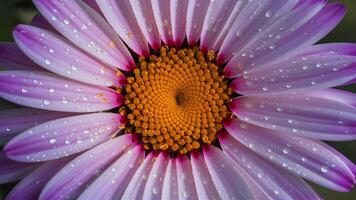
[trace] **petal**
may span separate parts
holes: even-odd
[[[215,199],[215,200],[219,199],[219,196],[211,177],[209,173],[209,171],[206,165],[203,157],[201,153],[199,152],[194,152],[191,154],[192,170],[195,186],[197,191],[198,199]]]
[[[43,69],[37,65],[25,55],[22,52],[15,43],[11,42],[1,42],[0,45],[0,57],[1,69],[10,70],[25,70],[42,71]]]
[[[17,104],[47,110],[71,112],[92,112],[112,109],[122,104],[122,96],[115,91],[106,88],[93,86],[76,82],[45,72],[19,71],[4,71],[0,73],[0,97]]]
[[[294,174],[333,190],[342,191],[349,191],[353,187],[355,180],[354,176],[348,165],[344,160],[345,158],[339,156],[329,149],[332,148],[321,142],[295,136],[283,135],[277,132],[252,125],[235,119],[232,119],[224,122],[224,126],[229,133],[237,140],[254,151],[277,165],[282,167]]]
[[[195,45],[195,43],[199,40],[203,26],[204,21],[209,5],[210,1],[202,0],[190,0],[188,4],[186,20],[187,20],[186,25],[186,32],[188,44],[191,46]]]
[[[148,178],[143,194],[143,199],[161,199],[162,187],[163,181],[165,174],[166,168],[169,160],[169,156],[166,152],[162,152],[158,155],[157,159],[154,164]]]
[[[256,37],[261,34],[263,34],[263,30],[270,27],[274,23],[283,16],[284,16],[291,11],[297,2],[297,0],[260,0],[256,1],[240,2],[236,5],[237,8],[235,12],[231,15],[224,28],[222,37],[219,36],[220,40],[218,46],[214,45],[214,50],[219,50],[220,45],[222,45],[218,55],[218,59],[219,63],[224,63],[231,59],[233,56],[235,54]]]
[[[122,86],[125,80],[124,76],[117,70],[106,66],[80,51],[58,35],[45,30],[26,25],[18,25],[13,32],[14,38],[17,44],[27,56],[39,65],[48,70],[65,77],[90,84],[109,87],[112,86]]]
[[[300,50],[298,53],[297,51],[295,57],[301,57],[311,55],[327,56],[332,55],[343,55],[356,56],[356,44],[348,43],[330,43],[326,44],[320,44],[314,45],[310,47],[307,49]]]
[[[198,199],[193,176],[192,172],[192,168],[191,161],[185,156],[179,156],[177,159],[177,166],[176,164],[177,170],[178,188],[178,192],[180,199]]]
[[[123,70],[132,70],[135,65],[133,60],[129,52],[123,43],[102,16],[85,3],[82,1],[66,1],[62,2],[42,0],[33,0],[34,4],[41,13],[48,21],[55,28],[63,35],[79,47],[91,55],[112,67],[117,67]]]
[[[125,122],[124,118],[118,114],[108,113],[97,113],[93,114],[81,115],[53,120],[34,127],[22,133],[13,139],[5,146],[4,150],[9,158],[23,162],[38,162],[56,159],[74,154],[91,148],[99,144],[108,140],[121,129],[119,127]]]
[[[98,0],[97,2],[107,20],[125,43],[130,47],[133,51],[142,56],[149,56],[149,51],[147,43],[139,27],[134,15],[134,11],[130,5],[128,1],[104,0]]]
[[[171,17],[170,8],[171,2],[166,0],[151,0],[152,8],[157,27],[162,39],[164,43],[170,46],[174,46],[174,43],[172,29]]]
[[[78,200],[95,199],[120,199],[125,189],[136,170],[144,158],[144,150],[141,144],[139,144],[134,148],[129,150],[118,159],[107,169],[79,196]]]
[[[34,164],[22,163],[14,161],[8,159],[3,151],[0,151],[0,184],[2,184],[16,181],[20,180],[32,171],[37,167],[40,165],[38,164]]]
[[[219,136],[219,141],[222,147],[224,153],[237,163],[257,184],[271,199],[297,199],[301,200],[303,199],[307,200],[312,199],[320,199],[317,194],[313,191],[311,187],[300,178],[291,174],[284,170],[282,170],[278,167],[276,167],[247,148],[240,143],[233,139],[233,137],[227,134],[224,134]]]
[[[131,179],[128,185],[125,190],[124,194],[122,195],[121,199],[142,199],[143,192],[149,175],[153,165],[157,157],[156,153],[150,153],[150,154],[146,156],[145,160],[143,162],[139,167],[132,178]]]
[[[251,72],[261,67],[266,67],[279,60],[283,60],[292,56],[294,52],[304,49],[319,40],[323,37],[338,24],[345,12],[345,8],[340,4],[336,3],[332,3],[324,7],[325,1],[323,0],[308,0],[295,7],[293,11],[282,17],[242,49],[231,59],[225,68],[224,76],[231,78],[241,75],[243,71],[246,72]]]
[[[25,130],[42,123],[47,121],[73,115],[72,113],[51,112],[49,111],[40,110],[28,108],[19,108],[15,109],[4,110],[0,111],[0,144],[5,144],[9,140],[18,134]]]
[[[86,185],[93,181],[100,173],[99,172],[103,170],[115,160],[122,155],[125,150],[131,146],[137,144],[136,137],[132,135],[127,134],[114,139],[113,139],[98,146],[84,153],[69,163],[63,168],[47,183],[45,187],[42,191],[39,200],[56,199],[76,199],[81,192],[85,189]]]
[[[268,67],[264,68],[252,73],[247,73],[243,76],[237,78],[232,82],[231,87],[236,92],[246,95],[265,93],[274,93],[294,91],[299,91],[307,89],[322,89],[342,85],[356,78],[356,56],[327,55],[329,56],[310,55],[304,57],[292,58],[279,63],[274,64]]]
[[[146,39],[153,49],[158,50],[160,50],[159,49],[161,45],[161,40],[156,23],[154,18],[152,5],[150,0],[139,0],[141,1],[133,0],[129,0],[132,8],[135,12],[134,12],[138,25],[141,29],[142,32]]]
[[[6,198],[6,200],[32,199],[38,199],[38,197],[41,191],[45,185],[50,179],[54,175],[72,159],[69,158],[63,158],[65,159],[60,159],[48,162],[43,164],[36,169],[18,183],[11,191]]]
[[[235,169],[235,165],[232,160],[222,153],[222,151],[211,145],[212,146],[207,146],[203,148],[204,159],[212,179],[216,188],[221,199],[253,199],[253,195],[243,179],[242,179],[240,175]]]
[[[58,34],[57,30],[50,24],[49,23],[40,13],[38,13],[32,18],[31,25],[37,27],[38,27],[42,29],[50,31]]]
[[[334,100],[330,97],[326,98],[317,94],[324,93],[321,91],[314,94],[300,94],[292,95],[288,94],[272,95],[264,95],[245,97],[233,99],[230,108],[238,118],[245,121],[256,125],[275,130],[292,135],[296,135],[314,139],[329,140],[352,140],[356,139],[356,108],[346,103],[335,100],[339,95],[338,93],[328,90],[327,94],[331,96],[335,96]],[[353,95],[355,100],[356,95]]]
[[[173,39],[176,46],[179,47],[181,46],[185,38],[186,30],[186,23],[187,11],[189,0],[171,0],[170,10],[171,16],[172,29]]]
[[[176,163],[177,163],[175,158],[171,158],[173,159],[169,159],[168,164],[166,169],[164,178],[163,182],[162,191],[162,195],[161,199],[179,200],[178,184],[177,179],[177,174]]]

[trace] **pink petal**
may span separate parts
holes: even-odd
[[[353,187],[355,180],[354,175],[349,167],[348,161],[344,161],[345,158],[339,156],[333,152],[329,146],[321,142],[295,136],[283,135],[277,132],[259,127],[235,119],[224,122],[224,125],[227,131],[237,140],[254,151],[277,165],[286,169],[290,172],[294,174],[333,190],[342,191],[349,191]]]
[[[237,163],[257,184],[271,199],[278,199],[282,200],[287,199],[300,199],[298,200],[307,199],[305,200],[314,199],[320,199],[317,194],[313,191],[311,187],[300,178],[291,174],[286,171],[276,167],[267,161],[260,157],[252,151],[235,140],[229,134],[225,134],[219,136],[219,141],[222,147],[224,153]]]
[[[152,8],[157,27],[162,39],[164,43],[170,46],[174,46],[174,42],[172,29],[171,16],[170,8],[171,2],[166,0],[151,0]]]
[[[165,175],[166,168],[169,160],[169,155],[165,152],[161,152],[158,156],[152,168],[147,181],[143,194],[143,199],[161,199],[162,189],[163,185],[163,181],[162,180],[164,179]]]
[[[101,9],[104,15],[107,20],[125,43],[130,47],[133,51],[142,56],[149,56],[149,49],[145,38],[142,33],[136,20],[134,15],[134,11],[128,1],[104,0],[98,0],[97,2]]]
[[[297,51],[295,56],[292,57],[301,57],[311,55],[328,56],[339,55],[343,55],[356,56],[356,44],[348,43],[328,43],[326,44],[320,44],[314,45],[310,47],[307,49],[301,49],[298,53]]]
[[[186,32],[188,43],[191,46],[195,45],[195,43],[199,40],[203,26],[204,21],[209,5],[210,1],[202,0],[190,0],[188,4],[186,20],[187,20],[186,25]]]
[[[15,43],[11,42],[3,42],[1,43],[0,44],[0,57],[1,69],[10,70],[25,70],[42,71],[43,69],[37,65],[25,55],[22,52]]]
[[[171,16],[172,29],[173,39],[176,46],[179,47],[181,46],[185,38],[186,30],[186,23],[187,11],[189,0],[171,0],[170,10]]]
[[[151,170],[157,156],[155,153],[151,153],[146,156],[146,157],[142,164],[140,164],[140,165],[135,173],[131,179],[125,190],[125,191],[122,196],[121,199],[142,199],[143,193],[146,183],[146,182]]]
[[[150,0],[141,0],[139,1],[135,0],[129,0],[132,8],[135,12],[134,12],[138,25],[141,29],[142,32],[146,39],[153,49],[158,50],[160,50],[159,49],[161,45],[161,40],[156,23],[154,18],[152,6]]]
[[[112,109],[122,104],[122,96],[115,91],[107,88],[93,86],[73,81],[45,72],[19,71],[2,71],[0,74],[0,97],[17,104],[41,109],[71,112],[92,112]]]
[[[235,163],[229,158],[221,151],[214,146],[210,145],[203,148],[203,153],[205,162],[220,198],[221,199],[253,199],[253,195],[243,179],[242,179],[240,174],[235,170]]]
[[[164,178],[163,182],[162,191],[162,195],[161,199],[170,199],[175,200],[179,199],[178,185],[177,178],[178,175],[176,167],[177,163],[175,158],[171,158],[170,160],[169,158],[168,164],[166,169]]]
[[[35,0],[33,1],[37,8],[53,27],[54,27],[63,35],[79,47],[91,55],[112,67],[116,67],[125,70],[132,70],[135,65],[133,60],[129,52],[123,43],[102,16],[85,3],[82,1],[67,1],[63,2],[42,0]]]
[[[84,153],[69,163],[63,168],[47,183],[45,187],[42,191],[39,199],[76,199],[79,195],[86,187],[86,185],[93,181],[100,173],[103,170],[108,166],[115,160],[121,156],[123,152],[131,146],[137,144],[136,137],[127,134],[111,140],[100,145]]]
[[[315,94],[310,93],[293,95],[289,94],[269,95],[263,95],[237,98],[232,100],[230,107],[236,116],[242,120],[260,126],[292,135],[296,135],[314,139],[329,140],[352,140],[356,139],[356,109],[347,102],[343,102],[338,99],[339,93],[332,90],[326,90],[326,92],[316,90]],[[355,101],[355,95],[352,95]],[[339,98],[344,98],[341,95]]]
[[[5,146],[4,150],[7,156],[13,160],[24,162],[37,162],[46,161],[68,156],[91,148],[99,144],[108,140],[116,134],[120,130],[119,126],[123,124],[125,121],[123,117],[117,114],[109,113],[97,113],[64,118],[59,119],[47,122],[27,130],[14,138]]]
[[[35,27],[24,25],[19,25],[14,29],[13,33],[15,41],[26,55],[39,65],[48,70],[68,78],[87,83],[96,85],[109,87],[112,86],[122,86],[125,81],[125,77],[115,69],[106,66],[87,55],[71,45],[67,40],[56,34]]]
[[[65,159],[60,159],[48,162],[43,164],[36,169],[18,183],[11,191],[6,198],[6,200],[32,199],[38,199],[39,195],[43,188],[46,184],[52,177],[54,175],[72,159],[69,158],[63,158]]]
[[[141,144],[137,144],[135,148],[131,149],[126,152],[110,166],[81,194],[78,199],[80,200],[93,199],[120,199],[125,189],[136,170],[144,159],[144,151]]]
[[[176,164],[177,170],[178,188],[178,192],[180,199],[198,199],[197,193],[193,176],[192,169],[192,165],[190,160],[185,156],[178,156]]]

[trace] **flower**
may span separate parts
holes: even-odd
[[[350,191],[354,185],[356,168],[353,163],[321,140],[334,141],[354,140],[356,136],[356,106],[354,94],[330,88],[356,82],[356,46],[352,44],[314,44],[336,26],[346,10],[338,3],[327,3],[323,0],[253,0],[247,1],[207,0],[143,0],[117,1],[111,0],[61,1],[33,0],[40,13],[33,20],[32,25],[19,25],[12,31],[16,43],[0,43],[0,63],[6,70],[0,72],[0,97],[22,106],[12,109],[2,109],[0,116],[0,142],[5,145],[0,155],[0,183],[21,180],[8,195],[7,199],[208,199],[321,199],[302,179],[305,179],[336,191]]]

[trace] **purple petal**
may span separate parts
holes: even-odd
[[[176,164],[177,170],[178,188],[178,192],[180,199],[198,199],[197,193],[193,176],[192,171],[192,165],[190,160],[185,156],[178,156]]]
[[[198,197],[200,199],[219,199],[219,196],[211,177],[209,173],[209,171],[206,165],[203,157],[201,153],[199,152],[194,152],[191,154],[192,170],[192,171],[196,188]]]
[[[170,46],[174,46],[174,43],[172,31],[171,15],[170,8],[171,2],[169,1],[163,0],[165,1],[157,0],[151,0],[151,3],[155,21],[160,35],[164,43]]]
[[[103,170],[115,160],[121,156],[124,151],[131,146],[137,144],[136,136],[127,134],[111,140],[96,147],[84,153],[69,163],[63,168],[47,183],[45,187],[42,191],[39,199],[76,199],[79,195],[86,187],[86,185],[93,181],[99,174],[99,172]]]
[[[320,44],[314,45],[310,47],[307,49],[302,49],[298,52],[296,52],[296,55],[292,57],[300,57],[312,55],[324,56],[343,55],[356,56],[356,44],[346,43],[329,43],[327,44]]]
[[[215,147],[211,145],[212,146],[207,146],[203,148],[203,152],[204,158],[206,164],[219,196],[220,196],[220,199],[253,199],[253,195],[243,179],[242,179],[240,174],[235,170],[235,163],[229,158],[221,151]]]
[[[275,23],[242,49],[231,59],[225,68],[225,76],[231,78],[241,75],[243,71],[246,72],[251,72],[261,67],[265,67],[280,60],[284,60],[292,56],[293,53],[310,46],[322,38],[336,26],[343,16],[345,12],[345,8],[341,4],[335,3],[331,3],[324,7],[325,1],[323,0],[309,0],[296,7],[293,11],[282,17]]]
[[[146,41],[139,27],[134,15],[134,11],[131,7],[128,1],[104,0],[99,0],[97,2],[107,20],[125,43],[130,47],[133,51],[142,56],[149,56],[149,49]]]
[[[317,194],[313,191],[311,187],[300,178],[291,174],[284,170],[282,170],[278,167],[276,167],[264,159],[260,157],[252,151],[235,140],[229,134],[225,134],[219,136],[219,141],[222,147],[224,153],[237,163],[257,184],[271,199],[278,199],[282,200],[287,199],[300,199],[298,200],[320,199]]]
[[[19,71],[4,71],[0,73],[0,97],[17,104],[41,109],[71,112],[92,112],[112,109],[120,105],[121,105],[123,99],[121,95],[115,91],[107,88],[88,85],[73,81],[45,72]]]
[[[161,199],[179,199],[178,185],[177,178],[177,171],[176,167],[177,163],[175,158],[171,158],[168,162],[163,181],[162,191],[162,195]]]
[[[131,179],[128,185],[125,190],[124,194],[122,195],[121,199],[142,199],[143,193],[146,183],[146,182],[151,170],[156,158],[157,158],[157,154],[155,153],[150,153],[150,154],[146,156],[145,160],[143,162],[139,167]]]
[[[0,43],[0,57],[1,69],[10,70],[28,70],[39,71],[43,71],[43,69],[37,65],[25,55],[22,52],[15,43],[11,42],[4,42]]]
[[[190,0],[188,4],[186,20],[187,20],[186,25],[186,32],[188,44],[191,46],[195,45],[195,43],[199,40],[203,26],[204,21],[206,13],[208,9],[210,1],[202,0]]]
[[[79,47],[91,55],[112,67],[116,67],[125,70],[132,70],[135,65],[133,60],[129,52],[123,43],[102,16],[85,3],[82,1],[67,1],[63,2],[42,0],[34,0],[33,2],[41,13],[48,21],[55,28],[63,35]]]
[[[63,167],[72,159],[69,158],[63,158],[65,159],[60,159],[48,162],[41,165],[22,180],[14,187],[6,198],[6,200],[32,199],[38,199],[39,195],[43,188],[50,179]]]
[[[232,101],[230,108],[238,118],[250,123],[267,128],[279,131],[283,133],[316,139],[336,141],[348,140],[352,140],[356,139],[356,109],[349,104],[338,100],[338,98],[344,98],[332,90],[327,90],[326,92],[318,91],[314,94],[309,93],[292,95],[291,94],[269,95],[263,95],[237,98]],[[322,94],[329,95],[326,99]],[[356,96],[353,94],[354,102]]]
[[[40,165],[38,164],[34,164],[22,163],[14,161],[8,159],[3,151],[0,151],[0,184],[2,184],[16,181],[20,180],[32,171]]]
[[[162,188],[163,186],[163,181],[165,174],[166,169],[169,159],[169,155],[165,152],[161,152],[158,156],[152,168],[147,181],[143,194],[143,199],[161,199]]]
[[[137,144],[135,148],[131,149],[126,152],[110,166],[81,194],[78,199],[80,200],[93,199],[120,199],[125,189],[136,170],[140,165],[144,159],[144,150],[141,144]]]
[[[39,12],[38,14],[37,14],[32,18],[31,25],[43,29],[50,31],[54,33],[57,33],[58,34],[57,30],[50,24],[49,23]]]
[[[42,123],[48,121],[56,119],[73,115],[72,113],[51,112],[49,111],[40,110],[28,108],[20,108],[14,109],[4,110],[0,111],[0,144],[5,144],[9,140],[18,134],[25,130]]]
[[[125,77],[115,69],[106,66],[80,51],[58,35],[35,27],[24,25],[19,25],[14,29],[13,33],[15,41],[26,55],[39,65],[48,70],[68,78],[87,83],[96,85],[109,87],[112,86],[122,86],[125,82]]]
[[[351,190],[355,182],[355,178],[351,170],[348,165],[344,160],[345,158],[339,156],[329,149],[332,148],[321,142],[295,136],[283,135],[277,132],[252,125],[235,119],[232,119],[224,122],[224,126],[229,133],[237,140],[254,151],[277,165],[286,169],[290,172],[294,174],[333,190],[342,191],[347,191]]]
[[[173,39],[176,46],[179,47],[181,46],[185,38],[186,34],[186,23],[187,11],[189,0],[171,0],[170,10],[171,16],[172,29]]]
[[[118,114],[108,113],[97,113],[95,114],[90,114],[64,118],[59,119],[47,122],[27,130],[14,138],[5,146],[4,150],[7,156],[13,160],[24,162],[37,162],[46,161],[68,156],[91,148],[99,144],[108,140],[116,134],[120,129],[119,127],[125,122],[124,118]]]

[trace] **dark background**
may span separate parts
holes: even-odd
[[[36,12],[30,0],[0,0],[0,41],[12,41],[11,32],[12,28],[17,24],[22,23],[29,23]],[[348,12],[343,20],[328,36],[323,39],[320,43],[333,42],[349,42],[356,43],[356,0],[340,0],[347,8]],[[314,188],[320,193],[322,197],[328,200],[340,199],[341,200],[352,200],[356,199],[356,189],[348,193],[340,193],[325,189],[319,186],[313,185]],[[356,141],[352,141],[350,142],[329,142],[329,144],[340,151],[355,163],[356,163]],[[5,195],[8,191],[11,185],[0,185],[0,199],[3,199]],[[342,89],[354,92],[356,92],[356,85],[343,87]]]

